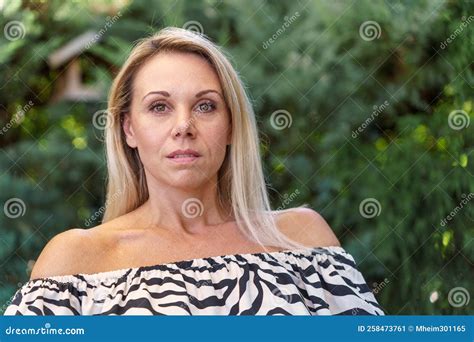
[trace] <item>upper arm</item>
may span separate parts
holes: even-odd
[[[317,247],[340,246],[340,243],[336,236],[328,224],[322,216],[311,208],[295,208],[287,212],[280,214],[277,220],[279,229],[291,239],[308,247]]]
[[[75,228],[77,229],[70,229],[54,236],[45,246],[34,264],[30,277],[30,281],[37,278],[42,278],[59,275],[72,274],[79,264],[84,262],[84,249],[89,241],[87,230]]]

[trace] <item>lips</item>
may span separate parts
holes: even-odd
[[[191,149],[187,149],[185,150],[176,150],[171,153],[168,156],[167,154],[167,158],[175,159],[186,158],[194,158],[192,159],[202,156],[196,151]]]

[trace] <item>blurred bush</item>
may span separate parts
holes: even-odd
[[[90,29],[101,32],[99,41],[81,53],[80,58],[84,84],[102,84],[106,90],[137,39],[150,35],[165,26],[178,26],[202,32],[226,49],[248,87],[262,133],[262,152],[274,208],[308,203],[325,217],[349,252],[353,254],[361,271],[388,314],[472,314],[472,292],[474,219],[473,198],[473,124],[469,125],[473,110],[473,2],[444,1],[272,2],[180,1],[130,2],[108,1],[85,5],[75,2],[10,1],[3,4],[0,21],[5,33],[0,38],[0,125],[3,129],[0,136],[0,202],[4,207],[0,222],[0,309],[4,310],[13,293],[28,279],[32,264],[47,241],[56,234],[70,227],[86,227],[104,202],[105,170],[101,132],[92,123],[93,114],[106,108],[106,91],[99,101],[51,101],[58,79],[65,71],[65,67],[53,69],[47,64],[48,54]]]

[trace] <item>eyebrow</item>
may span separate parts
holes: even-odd
[[[212,89],[209,89],[198,92],[195,96],[197,98],[201,97],[204,95],[211,92],[215,93],[221,97],[223,99],[222,95],[217,91]],[[148,95],[158,94],[162,95],[166,97],[170,97],[171,95],[166,91],[153,91],[148,93],[142,98],[142,102]]]

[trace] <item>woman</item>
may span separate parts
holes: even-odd
[[[167,28],[136,46],[114,81],[109,98],[106,137],[108,180],[106,209],[102,225],[89,229],[70,229],[54,237],[46,246],[35,264],[30,281],[18,290],[5,314],[71,314],[138,315],[157,314],[180,315],[276,315],[384,314],[350,255],[344,250],[323,218],[307,206],[273,212],[270,207],[259,152],[259,141],[255,117],[239,77],[221,50],[204,37],[179,28]]]

